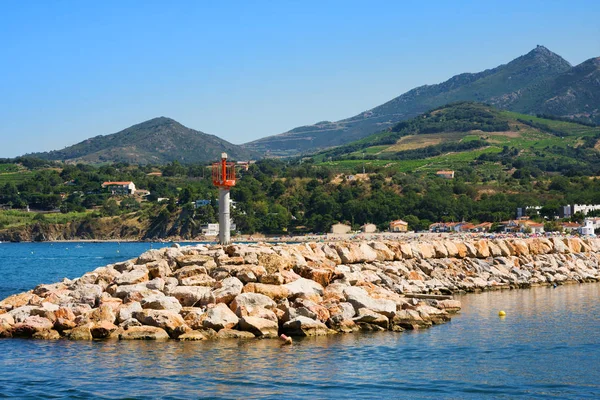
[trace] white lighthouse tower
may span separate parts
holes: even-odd
[[[235,163],[231,162],[227,162],[227,153],[222,153],[220,162],[213,163],[212,172],[213,184],[219,188],[219,244],[226,245],[230,243],[230,231],[231,227],[230,210],[230,189],[236,184],[235,173]]]

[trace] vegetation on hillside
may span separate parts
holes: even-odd
[[[477,73],[466,73],[455,76],[443,83],[417,87],[381,105],[353,117],[335,122],[325,122],[293,129],[286,133],[260,139],[246,145],[250,148],[272,154],[286,156],[312,153],[319,150],[354,142],[403,120],[407,120],[436,107],[459,101],[472,101],[489,103],[502,109],[535,115],[539,113],[600,124],[600,58],[591,59],[577,66],[573,67],[566,61],[541,45],[530,52],[504,65]]]
[[[375,161],[406,172],[413,170],[455,169],[467,166],[486,169],[507,170],[519,169],[521,173],[561,172],[567,175],[592,175],[600,171],[600,153],[596,148],[600,138],[600,128],[591,124],[582,124],[556,119],[547,119],[498,110],[490,106],[476,103],[461,102],[434,109],[418,117],[397,124],[385,131],[377,133],[359,141],[318,154],[314,159],[326,165],[339,166],[352,162],[361,162],[365,164]]]
[[[341,173],[337,168],[316,164],[311,160],[284,161],[272,159],[259,161],[247,171],[239,171],[238,183],[232,190],[232,198],[236,203],[231,212],[238,231],[244,233],[288,234],[326,232],[334,222],[347,222],[356,229],[365,223],[374,223],[385,230],[389,221],[400,218],[408,222],[411,229],[420,230],[437,221],[487,221],[496,222],[514,218],[517,206],[543,206],[540,218],[554,219],[560,205],[575,203],[600,204],[600,180],[589,176],[566,177],[542,171],[523,162],[520,168],[502,167],[502,156],[514,163],[520,162],[510,150],[501,152],[498,160],[488,161],[499,168],[482,168],[468,165],[456,170],[456,179],[450,180],[437,177],[429,171],[403,172],[385,165],[367,167],[365,175],[354,173],[363,169],[357,165],[354,171]],[[73,236],[95,238],[94,229],[116,236],[135,234],[137,238],[198,237],[203,224],[217,222],[217,190],[212,185],[206,166],[172,163],[162,166],[133,166],[124,164],[96,167],[82,164],[27,170],[31,177],[17,184],[8,182],[0,188],[0,203],[10,210],[0,211],[0,228],[12,230],[35,228],[39,231],[51,224],[67,223]],[[138,188],[149,190],[152,194],[144,198],[133,196],[111,196],[99,187],[104,180],[133,180]],[[20,208],[27,204],[48,212],[26,212]],[[195,208],[191,202],[200,199],[209,200],[209,205]],[[5,164],[4,169],[24,168],[18,164]]]
[[[246,160],[255,158],[257,154],[212,135],[190,129],[169,118],[160,117],[133,126],[117,133],[104,136],[97,136],[61,150],[35,154],[33,156],[45,159],[75,162],[95,163],[122,162],[137,164],[164,164],[174,161],[185,163],[192,163],[207,162],[217,158],[223,152],[227,152],[231,158],[239,160]]]

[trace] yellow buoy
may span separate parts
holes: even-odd
[[[505,311],[501,310],[502,311],[499,311],[498,315],[501,317],[507,316],[506,315]]]

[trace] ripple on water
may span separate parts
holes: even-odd
[[[128,398],[132,399],[157,398],[173,399],[206,397],[217,398],[409,398],[413,399],[466,398],[598,398],[600,394],[599,349],[597,343],[600,336],[600,305],[596,300],[600,294],[600,284],[588,284],[505,292],[485,293],[463,297],[463,312],[450,323],[417,332],[341,335],[295,341],[293,346],[281,346],[277,340],[202,342],[76,342],[64,341],[0,340],[0,398]],[[73,278],[106,263],[135,257],[148,248],[148,244],[103,244],[85,244],[84,249],[72,249],[66,259],[60,254],[64,249],[46,244],[1,245],[0,272],[5,279],[0,284],[0,297],[31,288],[41,282],[54,282],[65,276]],[[502,320],[497,315],[499,309],[505,310],[508,316]]]

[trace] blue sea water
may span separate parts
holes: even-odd
[[[462,296],[463,310],[451,323],[416,332],[336,335],[328,337],[296,340],[292,346],[283,346],[276,340],[181,342],[105,341],[85,342],[0,339],[0,398],[168,398],[401,398],[422,399],[537,398],[576,399],[600,397],[600,283],[477,294]],[[1,243],[0,248],[0,297],[32,288],[37,284],[57,281],[65,277],[74,278],[98,266],[137,256],[152,245],[145,243],[83,243],[78,247],[75,243],[9,244]],[[508,315],[501,319],[497,315],[502,308]]]

